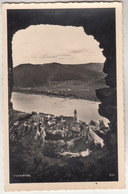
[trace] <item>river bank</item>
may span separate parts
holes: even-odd
[[[55,92],[54,88],[52,89],[47,89],[46,91],[46,88],[37,87],[31,88],[32,87],[26,88],[14,87],[13,90],[13,92],[18,92],[26,94],[42,95],[59,97],[76,99],[90,100],[88,101],[100,102],[98,98],[97,98],[95,94],[94,96],[94,90],[93,92],[93,96],[91,91],[90,93],[88,89],[84,90],[86,91],[79,92],[79,89],[77,93],[73,91],[72,92],[70,88],[66,89],[68,90],[64,89],[63,90],[65,91],[56,90]],[[91,92],[91,96],[90,94]]]

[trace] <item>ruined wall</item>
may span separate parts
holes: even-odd
[[[74,26],[83,26],[85,32],[89,35],[93,35],[96,40],[100,43],[100,48],[103,48],[103,53],[106,58],[104,65],[104,69],[103,70],[107,75],[105,79],[107,84],[110,87],[96,90],[96,94],[101,103],[99,106],[99,114],[109,119],[111,131],[106,141],[109,141],[110,144],[116,144],[117,117],[116,91],[116,59],[115,26],[115,8],[108,9],[77,9],[47,10],[8,10],[7,14],[8,18],[8,60],[9,76],[8,74],[9,80],[9,99],[11,99],[11,95],[13,86],[13,72],[12,49],[12,39],[15,32],[21,29],[24,29],[31,25],[47,24],[60,25],[67,26],[65,25]],[[11,104],[9,101],[10,107],[10,111],[12,111]]]

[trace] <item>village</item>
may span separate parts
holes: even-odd
[[[104,134],[109,130],[107,126],[106,128],[102,120],[93,121],[92,119],[88,124],[85,122],[80,120],[78,121],[77,109],[74,110],[74,115],[72,116],[67,116],[67,117],[62,115],[58,116],[51,114],[39,113],[38,115],[36,112],[32,112],[32,114],[27,119],[25,118],[14,121],[12,129],[10,132],[10,138],[12,141],[16,141],[20,136],[20,138],[26,134],[30,132],[33,134],[33,139],[35,143],[38,139],[41,139],[44,145],[45,141],[52,140],[60,140],[69,141],[75,138],[84,137],[91,131],[99,138],[100,138],[95,132],[99,134]],[[103,144],[101,144],[102,148]]]

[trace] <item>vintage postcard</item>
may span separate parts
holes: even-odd
[[[5,191],[53,190],[66,189],[78,190],[87,189],[120,189],[125,187],[124,178],[124,132],[123,109],[123,82],[122,47],[122,3],[101,3],[18,3],[3,4],[3,56],[4,120],[4,153]]]

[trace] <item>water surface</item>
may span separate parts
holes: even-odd
[[[12,95],[12,100],[11,100],[13,104],[14,110],[17,110],[25,112],[30,113],[33,111],[37,112],[37,113],[41,112],[51,114],[53,114],[57,116],[61,115],[68,116],[73,116],[74,110],[75,109],[77,110],[78,118],[78,120],[82,120],[88,123],[91,120],[103,120],[106,125],[109,121],[105,118],[100,116],[98,112],[98,108],[99,102],[95,102],[81,99],[63,98],[51,96],[41,95],[30,94],[26,94],[18,92],[13,92]]]

